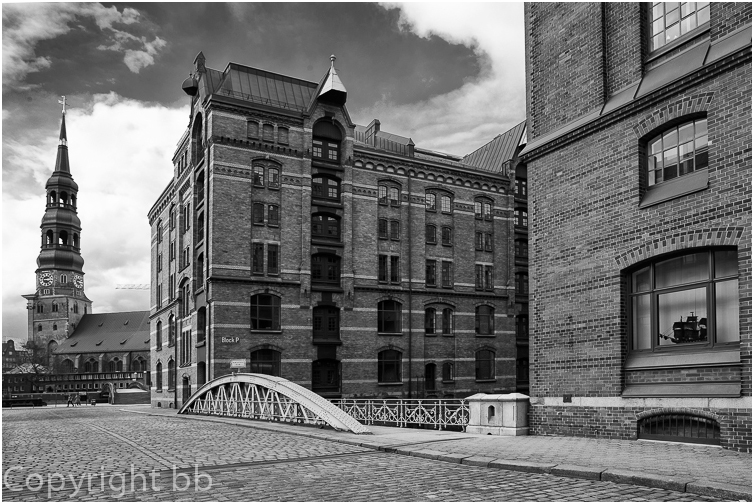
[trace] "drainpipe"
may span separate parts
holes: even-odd
[[[412,369],[412,311],[412,289],[412,258],[411,207],[411,178],[409,173],[407,185],[408,193],[408,227],[408,281],[409,291],[408,295],[409,307],[409,319],[408,323],[409,337],[408,351],[409,365],[409,385],[408,398],[412,399],[412,382],[413,378]]]

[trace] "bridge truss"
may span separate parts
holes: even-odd
[[[358,421],[330,402],[313,392],[283,378],[260,374],[246,373],[238,373],[220,377],[207,383],[197,390],[180,409],[179,414],[197,414],[246,418],[260,420],[317,425],[328,425],[337,430],[350,431],[359,434],[371,434],[371,432]]]

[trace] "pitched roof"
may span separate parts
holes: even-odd
[[[98,314],[88,314],[83,316],[76,329],[70,337],[61,342],[54,353],[58,354],[101,353],[114,352],[148,351],[150,347],[149,318],[149,311],[110,313]]]
[[[48,372],[47,367],[26,362],[18,365],[8,371],[4,371],[4,374],[44,374]]]
[[[520,144],[525,131],[526,123],[525,120],[508,131],[499,135],[489,142],[471,153],[464,156],[461,162],[465,164],[470,165],[484,171],[495,172],[500,173],[504,162],[513,159],[516,149]]]

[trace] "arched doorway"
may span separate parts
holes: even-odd
[[[182,404],[185,404],[191,396],[191,386],[190,377],[184,374],[182,381]]]

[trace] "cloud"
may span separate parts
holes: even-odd
[[[525,119],[525,84],[523,4],[505,3],[442,3],[441,8],[431,3],[406,3],[402,4],[384,4],[383,8],[400,8],[399,26],[402,30],[409,31],[423,38],[438,36],[454,44],[464,44],[475,52],[482,69],[478,77],[467,82],[456,90],[408,105],[397,105],[386,95],[372,106],[353,112],[357,119],[368,122],[373,118],[380,119],[386,131],[412,137],[419,147],[460,155],[468,154]],[[504,22],[518,17],[520,23]]]
[[[79,186],[78,213],[82,224],[81,241],[87,296],[94,301],[94,313],[149,309],[149,291],[115,290],[116,284],[150,283],[150,230],[147,213],[172,177],[172,157],[175,143],[164,138],[179,139],[187,125],[187,111],[131,100],[111,93],[106,95],[96,95],[81,107],[68,112],[66,122],[72,176]],[[20,295],[34,292],[36,261],[41,241],[40,223],[45,209],[45,182],[52,173],[57,151],[57,131],[31,131],[26,142],[17,141],[5,144],[6,160],[3,167],[4,177],[10,172],[17,178],[33,179],[38,190],[33,194],[14,191],[18,184],[15,180],[4,179],[3,208],[3,337],[17,339],[26,337],[26,316],[25,301]]]
[[[134,8],[124,8],[121,12],[114,6],[107,8],[100,4],[82,3],[21,3],[3,5],[3,80],[4,92],[8,88],[27,89],[34,87],[23,82],[29,73],[38,72],[51,66],[53,61],[47,56],[36,54],[37,43],[44,40],[52,40],[68,33],[73,29],[86,30],[79,22],[83,19],[90,19],[106,35],[108,43],[99,45],[103,49],[117,50],[124,53],[124,62],[132,72],[136,73],[145,66],[153,64],[157,51],[166,45],[165,41],[156,36],[153,42],[147,42],[146,37],[138,37],[115,26],[127,26],[142,27],[137,23],[142,17]],[[125,47],[127,42],[134,47]]]

